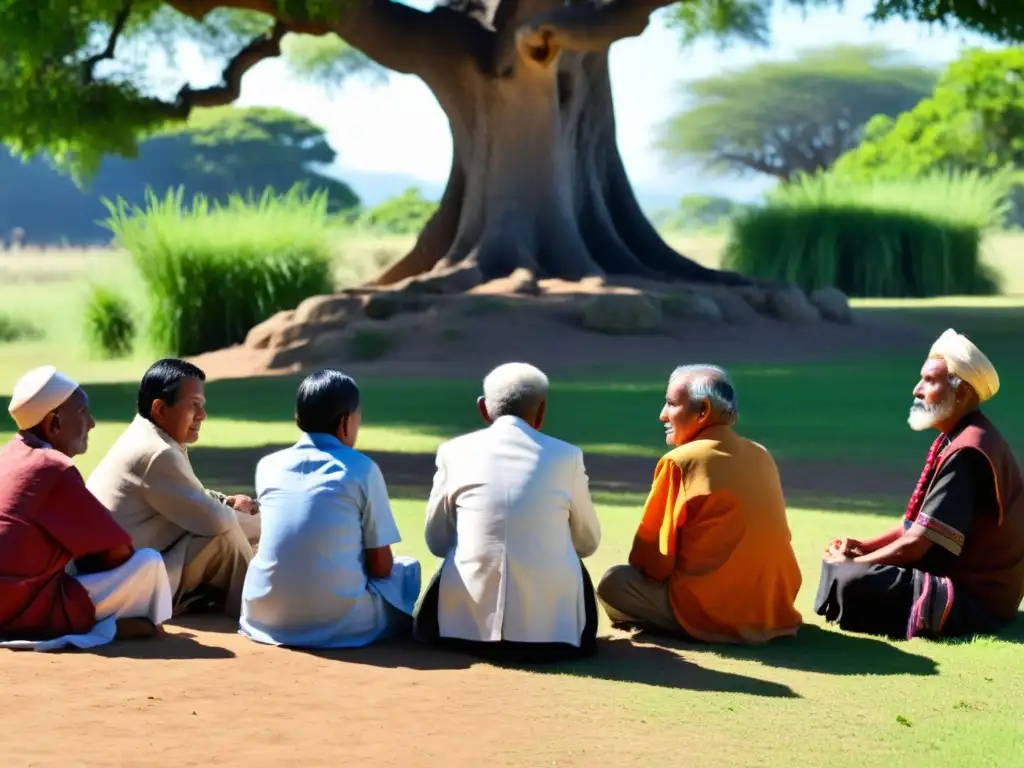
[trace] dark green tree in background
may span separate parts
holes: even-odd
[[[48,150],[57,161],[86,172],[97,169],[105,154],[133,154],[137,140],[187,118],[194,109],[226,105],[238,99],[242,77],[259,62],[283,53],[296,69],[331,77],[378,71],[373,65],[419,77],[433,92],[449,120],[453,139],[453,167],[438,209],[411,252],[381,276],[384,283],[473,262],[491,278],[523,266],[538,273],[572,279],[608,273],[725,281],[740,279],[681,258],[658,235],[637,202],[618,151],[608,65],[608,48],[619,39],[641,35],[654,12],[675,4],[669,0],[465,0],[423,11],[389,0],[0,0],[0,140],[27,154]],[[1006,40],[1024,40],[1024,4],[1005,0],[977,3],[946,0],[877,0],[875,15],[880,19],[898,16],[960,26]],[[721,39],[766,37],[771,0],[687,0],[669,11],[685,40],[709,34]],[[202,89],[183,84],[167,90],[147,73],[150,54],[160,46],[174,52],[183,40],[195,44],[209,59],[224,62],[221,84]],[[334,46],[334,54],[310,53],[306,37],[322,38],[311,45]],[[804,6],[829,4],[828,0],[779,0]]]
[[[932,70],[904,60],[905,56],[881,46],[853,46],[807,51],[794,60],[767,62],[686,83],[683,88],[688,105],[662,126],[658,146],[667,159],[676,162],[697,162],[714,172],[767,175],[786,183],[801,173],[813,173],[830,168],[837,159],[860,142],[865,124],[877,115],[895,116],[911,108],[932,91],[937,76]]]
[[[233,194],[260,196],[268,187],[283,193],[300,183],[310,192],[321,190],[326,193],[330,212],[354,212],[360,201],[350,186],[317,170],[332,163],[336,155],[322,129],[307,119],[278,108],[235,108],[231,106],[194,111],[187,122],[175,122],[141,140],[133,157],[113,155],[102,158],[98,169],[78,186],[40,159],[24,164],[0,149],[0,233],[21,226],[30,242],[50,244],[64,240],[79,244],[106,242],[110,233],[96,223],[107,216],[101,199],[122,200],[143,207],[147,188],[162,196],[170,189],[181,188],[187,199],[200,192],[210,200],[225,202]]]

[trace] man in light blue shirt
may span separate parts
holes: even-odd
[[[333,369],[313,373],[299,385],[295,418],[302,435],[296,445],[264,457],[257,466],[255,482],[262,519],[261,543],[245,578],[240,631],[257,642],[294,647],[339,648],[364,646],[382,638],[411,635],[413,610],[421,585],[420,563],[411,558],[393,557],[391,546],[401,541],[380,469],[371,459],[354,449],[361,421],[360,393],[353,379]]]

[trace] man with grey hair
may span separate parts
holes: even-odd
[[[438,448],[433,486],[426,510],[426,542],[431,552],[445,561],[430,583],[414,619],[417,639],[497,661],[541,662],[588,656],[596,652],[597,608],[590,577],[581,559],[595,553],[602,535],[591,497],[581,449],[539,432],[546,413],[549,383],[542,371],[526,363],[510,363],[494,369],[485,379],[477,405],[486,428],[453,439]]]
[[[678,367],[670,377],[660,418],[670,450],[657,464],[654,479],[632,547],[628,565],[615,566],[604,575],[597,592],[614,626],[630,626],[698,641],[730,643],[759,643],[798,632],[802,618],[793,605],[802,580],[792,546],[779,474],[775,462],[764,447],[741,437],[732,429],[738,418],[736,393],[728,374],[721,367],[703,364]]]

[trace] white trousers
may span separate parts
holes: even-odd
[[[138,549],[127,562],[112,570],[75,577],[87,591],[95,607],[97,623],[111,617],[116,619],[129,618],[145,618],[158,626],[172,617],[172,594],[165,565],[161,555],[156,549]]]

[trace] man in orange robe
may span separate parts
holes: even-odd
[[[606,573],[596,591],[614,626],[635,626],[698,641],[722,643],[762,643],[779,636],[796,635],[802,620],[794,604],[802,579],[792,546],[779,474],[775,462],[764,447],[739,436],[733,429],[737,416],[735,391],[725,371],[713,365],[678,367],[669,380],[661,420],[665,425],[667,442],[672,448],[657,464],[654,479],[627,564],[613,567]]]

